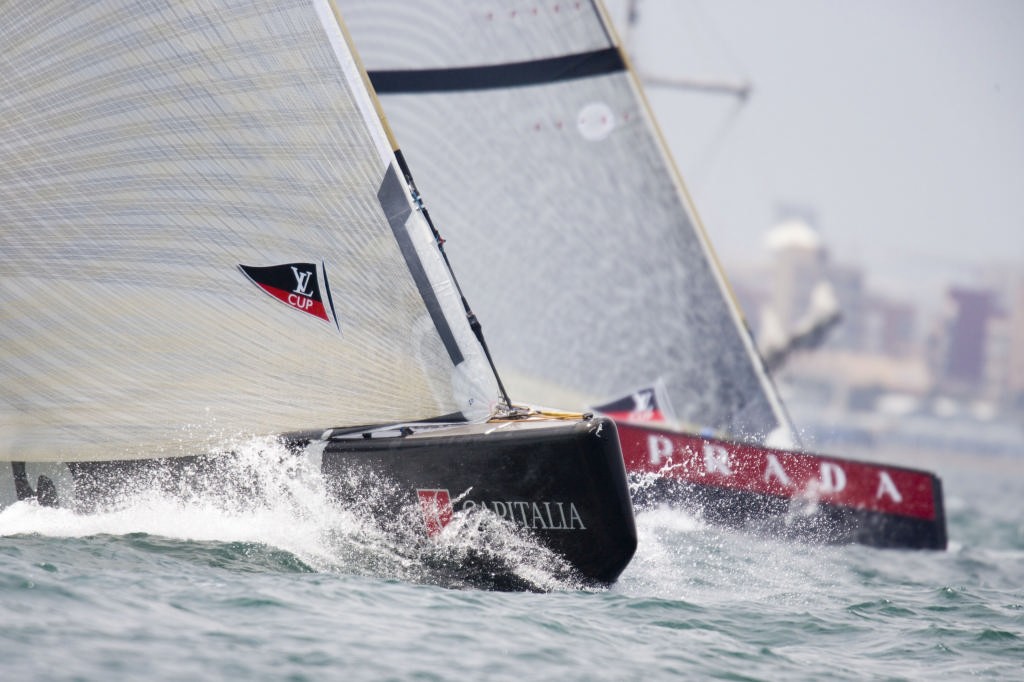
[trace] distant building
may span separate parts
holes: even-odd
[[[985,359],[981,392],[985,398],[997,402],[1002,402],[1011,393],[1010,384],[1012,377],[1010,370],[1011,362],[1011,350],[1012,330],[1011,319],[1007,316],[996,316],[989,320],[987,328],[986,338]]]
[[[854,266],[834,264],[827,267],[826,276],[833,286],[842,316],[842,321],[832,333],[826,345],[830,348],[851,351],[865,351],[867,329],[864,275],[862,269]]]
[[[759,342],[763,353],[771,349],[773,341],[804,329],[820,308],[814,294],[826,284],[841,315],[840,324],[828,330],[823,344],[811,351],[790,353],[778,367],[779,377],[789,388],[820,407],[841,410],[872,411],[880,400],[891,402],[897,398],[918,406],[934,389],[933,375],[916,341],[916,310],[913,305],[868,293],[864,269],[851,265],[831,262],[826,247],[805,216],[783,220],[768,235],[765,242],[771,254],[771,277],[761,279],[771,283],[771,291],[759,298],[767,310],[761,319]],[[743,298],[755,300],[748,291]]]
[[[810,307],[811,293],[817,283],[824,279],[827,262],[827,252],[817,234],[805,219],[791,218],[783,221],[768,233],[765,243],[772,256],[772,282],[770,306],[776,320],[786,332],[790,332],[798,326]]]
[[[973,393],[984,386],[988,377],[987,356],[990,325],[999,315],[998,299],[995,291],[988,289],[974,289],[962,287],[953,287],[947,293],[947,316],[942,328],[935,356],[937,373],[946,389],[961,394]]]
[[[864,314],[864,322],[863,351],[895,358],[906,358],[916,350],[916,310],[913,305],[877,296],[871,296],[866,299]]]
[[[766,242],[772,261],[771,292],[765,307],[770,311],[776,334],[791,334],[808,326],[809,322],[817,313],[813,299],[814,290],[825,284],[829,285],[841,316],[840,322],[829,330],[824,339],[823,347],[835,350],[854,351],[865,351],[868,319],[864,275],[863,270],[858,267],[830,262],[828,251],[808,220],[802,217],[790,218],[781,222],[767,234]]]
[[[1024,279],[1015,286],[1011,286],[1004,296],[1001,314],[992,317],[988,322],[985,353],[984,388],[985,397],[1002,405],[1010,411],[1024,412]]]

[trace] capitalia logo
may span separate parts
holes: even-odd
[[[461,506],[461,510],[469,510],[479,506],[489,510],[498,516],[526,528],[536,530],[585,530],[586,527],[574,502],[552,501],[485,501],[465,500]]]
[[[278,265],[261,267],[242,265],[238,266],[242,273],[262,290],[277,300],[295,309],[327,322],[333,317],[336,325],[340,328],[334,309],[324,269],[324,285],[322,289],[318,279],[316,263],[289,263]],[[330,317],[324,302],[324,297],[321,292],[325,293],[330,309]]]
[[[460,495],[459,511],[469,511],[479,508],[488,510],[500,518],[531,530],[587,530],[582,517],[574,502],[548,500],[536,501],[515,500],[511,501],[461,499]],[[450,492],[446,489],[416,489],[417,494],[428,536],[435,538],[451,520],[454,510]]]

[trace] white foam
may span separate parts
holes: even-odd
[[[232,453],[219,459],[213,482],[199,490],[168,492],[165,477],[135,481],[135,489],[101,510],[85,513],[72,509],[43,507],[32,501],[19,501],[0,512],[0,536],[31,534],[67,538],[141,533],[186,541],[255,543],[287,551],[315,570],[346,572],[390,578],[433,581],[430,565],[457,568],[460,561],[487,556],[539,589],[572,588],[560,577],[563,568],[558,557],[524,535],[518,528],[484,511],[474,515],[459,514],[437,539],[427,539],[418,505],[394,509],[387,519],[372,518],[368,510],[381,505],[374,497],[386,493],[383,481],[360,479],[352,489],[360,491],[342,503],[330,494],[320,470],[317,452],[303,458],[286,450],[279,442],[260,439],[234,445]]]

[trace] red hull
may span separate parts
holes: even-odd
[[[658,425],[621,422],[617,424],[627,471],[632,474],[657,474],[652,485],[638,488],[637,503],[677,502],[702,513],[710,521],[757,529],[828,543],[859,543],[882,547],[945,549],[947,540],[940,479],[925,471],[765,447],[677,432]]]

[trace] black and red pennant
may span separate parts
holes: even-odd
[[[654,387],[648,387],[621,398],[602,405],[590,408],[616,420],[650,422],[666,422],[666,416],[658,401],[657,392]]]
[[[291,307],[328,322],[330,322],[324,303],[318,278],[316,265],[311,263],[290,263],[272,266],[259,267],[239,265],[240,270],[256,285],[271,296]]]

